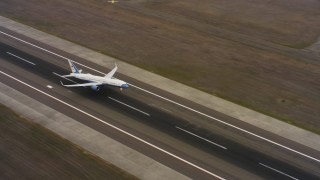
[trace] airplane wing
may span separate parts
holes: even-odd
[[[62,85],[68,87],[84,87],[89,86],[93,86],[97,85],[95,86],[102,85],[102,83],[98,83],[94,82],[90,83],[76,84],[69,85],[65,85],[61,82]]]
[[[104,77],[107,78],[111,79],[117,70],[117,66],[115,63],[115,67]]]
[[[63,75],[60,77],[76,77],[76,75],[75,75],[69,74],[71,75]]]

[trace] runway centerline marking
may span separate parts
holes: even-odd
[[[295,180],[300,180],[298,179],[283,172],[271,167],[266,165],[262,163],[258,163],[261,165],[269,169],[279,173],[288,177]]]
[[[210,143],[223,149],[227,150],[227,148],[219,144],[213,142],[207,139],[195,134],[184,129],[177,126],[176,127],[176,128],[187,133],[203,140]]]
[[[151,115],[143,111],[129,105],[120,101],[115,99],[111,97],[107,97],[110,99],[121,104],[126,106],[139,112],[144,114],[148,116],[149,116]]]
[[[238,130],[246,133],[256,137],[257,138],[264,140],[270,143],[278,146],[283,148],[300,155],[318,162],[320,162],[320,160],[311,156],[307,155],[303,153],[288,147],[256,134],[226,122],[196,110],[181,104],[169,99],[149,91],[134,85],[127,83],[131,86],[136,88],[153,95],[167,101],[172,103],[189,110],[199,114],[216,121],[226,125],[234,128]],[[63,59],[69,60],[70,59],[63,56],[45,49],[33,44],[23,40],[11,35],[6,33],[2,31],[0,31],[0,33],[1,33],[12,38],[30,45],[37,48],[54,55]],[[92,70],[101,74],[106,75],[105,73],[99,71],[87,66],[77,62],[73,61],[75,63]]]
[[[189,107],[179,103],[151,92],[137,86],[135,86],[131,84],[129,84],[130,86],[135,87],[141,90],[158,97],[172,103],[189,110],[199,114],[216,121],[233,128],[251,135],[255,137],[266,141],[270,143],[278,146],[300,155],[318,162],[320,162],[320,160],[311,156],[305,154],[293,149],[278,143],[251,132],[246,130],[239,127],[226,122],[201,112],[193,109]]]
[[[53,99],[69,107],[86,115],[106,125],[119,131],[120,132],[125,134],[139,141],[156,149],[164,153],[181,161],[191,166],[208,174],[219,179],[223,180],[225,179],[213,173],[182,158],[159,147],[140,138],[128,132],[109,123],[104,121],[101,119],[92,115],[91,114],[80,109],[57,98],[51,95],[32,86],[4,72],[0,71],[0,73],[24,85],[36,91]]]
[[[32,62],[18,56],[12,53],[8,52],[6,52],[6,53],[19,59],[33,65],[37,65],[36,64]]]

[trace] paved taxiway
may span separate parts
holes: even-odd
[[[149,145],[105,125],[56,101],[45,96],[3,74],[0,77],[1,81],[71,117],[103,133],[192,178],[197,179],[213,178],[213,176],[205,170],[224,178],[231,179],[253,179],[266,178],[273,179],[280,178],[314,179],[318,177],[319,162],[248,134],[200,115],[180,106],[176,105],[133,87],[122,93],[115,89],[107,89],[101,93],[95,94],[84,88],[68,89],[60,86],[60,77],[55,74],[65,74],[69,72],[67,62],[62,58],[12,39],[1,35],[1,65],[0,70],[62,100],[136,136],[195,165],[193,166]],[[231,118],[170,94],[148,85],[117,73],[116,77],[170,99],[214,117],[223,120],[254,133],[275,141],[285,146],[313,157],[319,160],[319,152],[283,138],[274,135],[243,123]],[[39,43],[25,37],[20,37],[56,53],[103,72],[108,72],[109,70],[81,59]],[[208,124],[207,129],[199,129],[197,124]],[[94,74],[98,73],[83,67],[84,71]],[[48,84],[54,88],[47,88]]]

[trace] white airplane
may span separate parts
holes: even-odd
[[[82,72],[81,68],[80,71],[71,60],[68,60],[72,73],[69,74],[71,75],[64,75],[61,77],[66,77],[64,78],[71,77],[86,81],[88,82],[86,83],[79,84],[65,85],[61,82],[62,85],[66,87],[86,87],[90,86],[92,90],[97,91],[98,91],[102,88],[101,87],[106,85],[108,86],[119,87],[122,92],[123,87],[125,89],[127,89],[129,87],[127,83],[121,80],[113,78],[113,76],[117,70],[117,66],[115,63],[115,66],[107,75],[103,77],[101,76],[97,76],[87,73],[82,73]]]

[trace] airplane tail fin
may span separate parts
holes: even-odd
[[[79,71],[78,69],[72,61],[68,59],[69,65],[72,72],[73,73],[81,73],[80,69]]]

